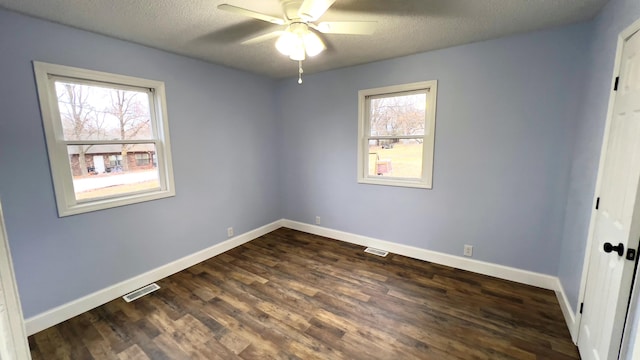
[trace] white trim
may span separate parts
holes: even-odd
[[[554,289],[562,312],[573,342],[577,344],[578,329],[575,314],[573,310],[559,278],[556,278],[556,288]]]
[[[85,312],[148,284],[159,280],[266,234],[279,228],[284,227],[363,246],[370,246],[397,254],[473,272],[555,291],[568,327],[575,342],[575,323],[574,316],[563,288],[558,278],[553,276],[490,263],[447,254],[355,234],[285,219],[281,219],[223,242],[150,271],[32,317],[26,320],[27,335],[31,335]]]
[[[170,143],[165,87],[164,82],[122,75],[33,61],[33,65],[46,141],[59,218],[61,217],[175,196],[175,190]],[[80,141],[65,141],[58,106],[58,101],[54,82],[56,78],[71,79],[75,82],[93,84],[97,82],[111,84],[116,88],[131,87],[140,90],[144,89],[148,93],[153,137],[144,141],[144,143],[154,143],[156,153],[159,189],[80,201],[75,196],[72,174],[69,167],[69,157],[67,145],[76,143]],[[85,140],[84,144],[109,143],[139,143],[143,141],[130,141],[123,139],[119,141],[101,141]]]
[[[421,260],[431,262],[498,278],[556,291],[558,278],[553,276],[505,266],[447,254],[392,242],[308,224],[284,219],[282,223],[284,227],[347,242],[367,247],[372,247],[388,251],[397,254]]]
[[[31,335],[92,309],[148,284],[162,279],[243,244],[277,229],[281,227],[282,220],[278,220],[197,252],[147,272],[85,296],[32,317],[26,320],[26,334]]]
[[[640,353],[640,329],[637,328],[640,326],[637,322],[637,318],[636,314],[638,310],[639,298],[638,291],[640,291],[638,284],[640,278],[636,277],[632,286],[632,292],[629,304],[629,310],[627,315],[626,324],[624,329],[622,342],[619,357],[619,359],[632,359],[637,360]]]
[[[595,206],[600,191],[603,174],[609,135],[612,119],[616,93],[613,89],[615,84],[615,80],[618,76],[620,72],[620,68],[625,41],[635,33],[640,30],[640,18],[631,25],[622,31],[618,36],[613,71],[611,79],[609,101],[608,100],[605,126],[602,141],[596,183],[592,201],[591,213],[583,263],[578,303],[583,302],[585,294],[587,282],[589,265],[593,244],[596,214]],[[576,343],[579,336],[579,332],[581,317],[578,311],[575,315],[576,339]]]
[[[577,343],[577,324],[575,320],[575,316],[563,287],[558,277],[476,260],[447,254],[415,247],[350,233],[310,224],[283,219],[281,226],[350,243],[385,250],[397,254],[421,260],[435,263],[494,277],[551,290],[555,292],[563,315],[573,341]]]
[[[431,189],[432,187],[434,156],[436,112],[437,100],[437,80],[430,80],[405,84],[360,90],[358,94],[358,130],[357,179],[358,183],[380,185],[407,187]],[[419,137],[423,140],[422,165],[422,178],[408,178],[369,176],[369,160],[370,120],[368,97],[375,96],[385,97],[394,93],[401,94],[412,92],[424,92],[426,96],[425,129],[424,135]],[[416,138],[413,136],[377,136],[374,138]]]
[[[8,354],[0,348],[0,359],[6,354],[9,358],[22,359],[31,359],[23,317],[18,291],[16,283],[7,235],[5,227],[1,204],[0,205],[0,298],[0,305],[5,304],[5,311],[8,318],[9,328],[5,330],[4,335],[10,339],[0,338],[0,343],[13,347],[6,350]],[[0,312],[0,316],[4,315]]]

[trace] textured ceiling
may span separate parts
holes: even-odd
[[[340,35],[323,35],[328,50],[304,62],[306,74],[448,47],[587,20],[593,17],[608,0],[338,0],[319,21],[377,21],[376,33],[370,36]],[[279,28],[275,25],[216,9],[219,4],[225,3],[280,17],[282,12],[278,0],[0,0],[0,7],[37,17],[180,54],[276,78],[297,77],[297,63],[278,53],[274,46],[275,39],[253,45],[240,45],[242,40]]]

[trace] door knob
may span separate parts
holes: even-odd
[[[604,244],[604,250],[606,253],[610,253],[613,251],[617,252],[619,256],[623,256],[624,252],[624,245],[621,243],[620,242],[617,246],[613,246],[611,243],[607,242],[605,243]]]

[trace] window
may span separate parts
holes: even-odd
[[[437,80],[363,90],[359,91],[359,135],[358,158],[358,183],[425,188],[432,188],[432,182]]]
[[[148,153],[137,153],[135,154],[136,162],[136,166],[146,166],[150,164],[150,157]]]
[[[111,168],[117,167],[122,165],[122,156],[120,155],[110,155],[109,158],[109,164]]]
[[[175,195],[170,150],[164,83],[156,81],[44,63],[33,62],[59,216],[65,216],[167,197]],[[148,166],[152,155],[158,166]]]

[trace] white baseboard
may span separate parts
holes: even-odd
[[[578,342],[575,316],[561,283],[558,277],[495,264],[447,254],[364,236],[304,223],[283,219],[281,225],[285,227],[355,244],[368,247],[372,247],[388,251],[397,254],[417,259],[431,262],[477,273],[551,290],[555,292],[567,325],[574,343]]]
[[[26,320],[25,324],[28,335],[31,335],[92,309],[148,284],[159,280],[243,244],[279,228],[284,227],[355,244],[363,246],[369,246],[405,256],[512,281],[555,291],[573,340],[576,341],[575,317],[560,281],[557,277],[476,260],[456,256],[355,234],[304,223],[289,220],[281,219],[172,262],[150,271],[37,315]]]
[[[364,236],[304,223],[283,219],[281,225],[285,227],[355,244],[368,247],[372,247],[388,251],[397,254],[417,259],[431,262],[477,273],[551,290],[555,292],[567,325],[574,343],[578,342],[575,315],[558,277],[495,264],[447,254]]]
[[[556,284],[555,292],[561,309],[570,333],[573,342],[577,345],[577,339],[578,331],[576,319],[576,315],[573,310],[562,285],[559,279],[557,279]]]
[[[241,245],[281,227],[282,219],[271,223],[229,239],[225,241],[142,274],[57,307],[27,319],[25,323],[27,334],[31,335],[99,306],[150,283],[157,281],[217,255]]]
[[[421,260],[435,263],[473,272],[512,281],[555,291],[557,287],[557,277],[481,261],[447,254],[415,247],[345,232],[285,219],[282,223],[282,226],[297,230],[331,238],[363,246],[372,247],[384,250],[397,254]]]

